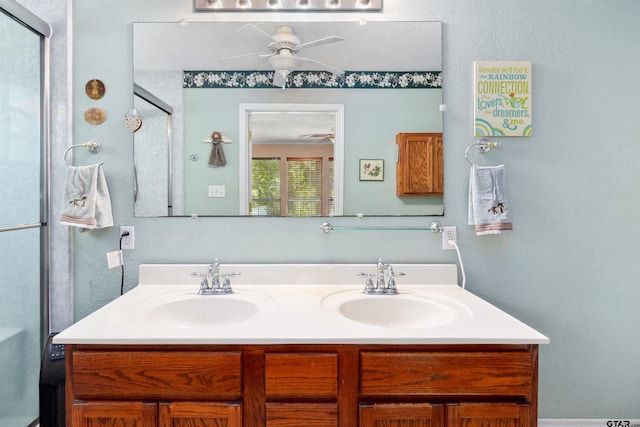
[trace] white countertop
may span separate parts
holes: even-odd
[[[166,265],[140,265],[139,286],[55,336],[54,342],[72,344],[545,344],[550,341],[547,337],[457,285],[457,269],[456,265],[405,264],[394,265],[394,270],[408,274],[397,280],[400,295],[362,296],[364,280],[355,276],[355,271],[375,272],[375,266],[370,264],[254,265],[222,265],[221,273],[242,272],[241,276],[232,278],[233,295],[198,296],[199,278],[189,277],[192,271],[206,272],[206,265]],[[348,319],[338,313],[331,302],[352,297],[390,301],[395,298],[421,298],[455,311],[455,319],[449,323],[427,327],[403,327],[373,326]],[[186,300],[208,303],[212,299],[236,299],[252,301],[258,306],[257,314],[245,321],[213,322],[182,327],[172,323],[171,314],[161,318],[148,314],[158,305],[168,302]]]

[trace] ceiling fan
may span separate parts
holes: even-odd
[[[274,76],[272,84],[279,87],[285,88],[289,74],[294,70],[298,68],[304,63],[312,63],[317,65],[322,69],[333,73],[337,75],[342,75],[344,71],[331,65],[320,62],[312,58],[300,56],[296,53],[302,50],[321,45],[343,41],[344,39],[338,36],[329,36],[303,43],[290,25],[282,25],[277,28],[276,33],[272,35],[264,31],[256,24],[251,24],[251,28],[258,32],[271,41],[268,45],[270,52],[259,52],[223,58],[219,60],[226,60],[250,56],[255,56],[259,59],[266,60],[274,70]]]
[[[318,141],[319,142],[326,140],[330,141],[331,143],[335,143],[335,131],[332,129],[330,133],[316,133],[310,134],[300,135],[300,138],[305,138],[314,139]]]

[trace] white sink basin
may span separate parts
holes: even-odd
[[[269,296],[251,292],[244,292],[227,295],[199,295],[191,292],[187,293],[165,295],[148,301],[141,305],[139,314],[143,320],[155,325],[173,328],[208,328],[225,325],[231,323],[247,321],[260,312],[273,304],[273,300]]]
[[[365,295],[360,292],[348,291],[340,291],[325,297],[322,302],[324,309],[338,312],[342,316],[352,321],[374,326],[393,328],[432,328],[444,326],[455,322],[468,321],[471,317],[471,311],[465,305],[441,296],[432,295],[425,293],[416,293],[392,295]]]

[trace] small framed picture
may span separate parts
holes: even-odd
[[[384,160],[380,159],[360,159],[360,181],[384,181]]]

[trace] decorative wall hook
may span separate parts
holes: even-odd
[[[215,131],[203,138],[202,142],[205,143],[211,143],[215,141],[216,139],[222,142],[227,144],[232,143],[232,139],[226,134],[218,131]]]

